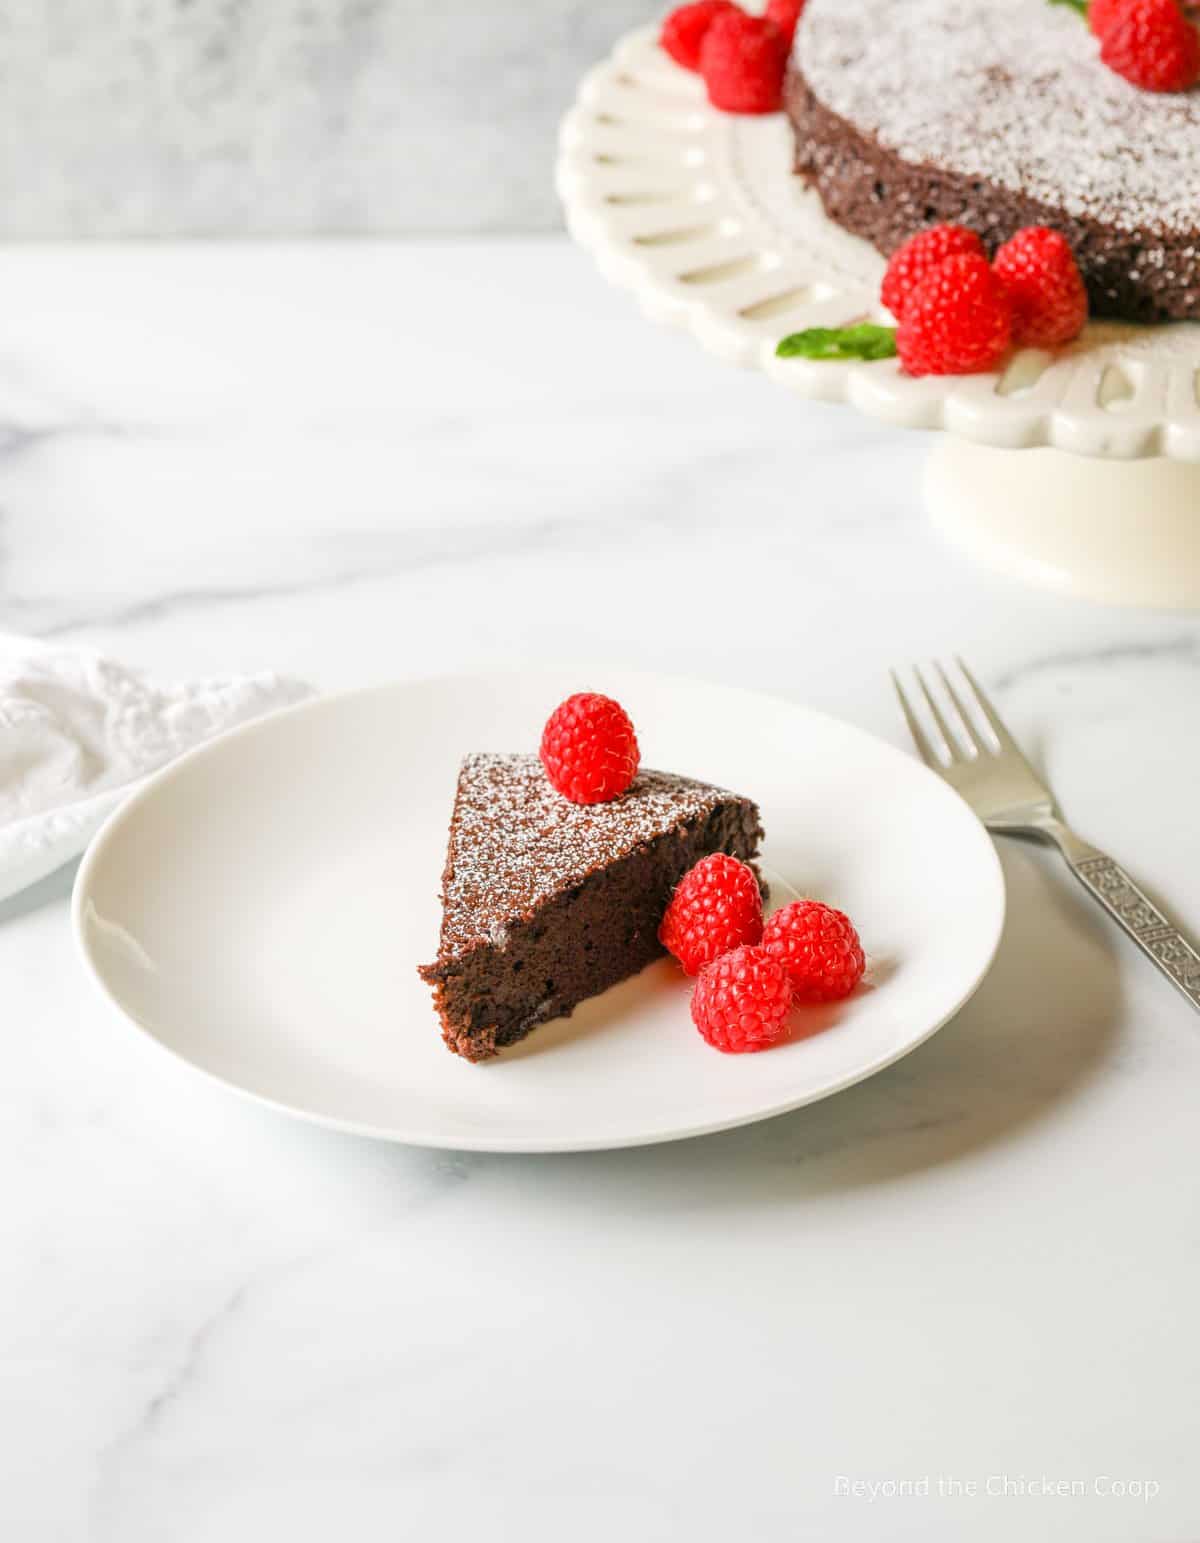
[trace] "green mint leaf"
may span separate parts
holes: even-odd
[[[1086,18],[1088,10],[1088,0],[1049,0],[1050,4],[1062,5],[1071,8],[1082,17]]]
[[[862,323],[844,328],[813,328],[789,335],[780,341],[776,349],[776,356],[782,358],[802,357],[820,360],[858,360],[873,361],[893,357],[896,353],[895,328],[868,323]]]

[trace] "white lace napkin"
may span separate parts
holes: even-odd
[[[0,634],[0,901],[31,884],[81,852],[107,815],[148,775],[183,752],[229,728],[311,695],[311,686],[273,673],[161,685],[90,650],[49,645],[30,639]]]

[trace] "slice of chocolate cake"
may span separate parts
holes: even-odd
[[[640,970],[664,952],[656,934],[669,897],[680,877],[701,857],[720,851],[751,861],[762,836],[758,809],[751,801],[711,785],[653,770],[641,770],[625,793],[609,802],[578,806],[553,790],[536,755],[468,755],[460,770],[442,884],[443,917],[437,961],[419,972],[432,985],[447,1047],[473,1061],[485,1060],[547,1020],[568,1015],[577,1004]]]

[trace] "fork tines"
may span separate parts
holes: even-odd
[[[962,660],[956,656],[954,663],[961,684],[957,687],[943,666],[935,660],[933,667],[942,690],[942,703],[930,688],[920,668],[912,667],[923,704],[940,737],[941,745],[935,744],[909,698],[896,671],[889,672],[911,735],[923,759],[936,769],[947,765],[1018,748],[986,696]]]

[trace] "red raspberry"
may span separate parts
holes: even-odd
[[[660,942],[678,960],[687,974],[695,975],[716,958],[742,944],[758,944],[763,930],[762,898],[754,872],[744,863],[721,852],[702,859],[681,879],[666,910],[658,934]]]
[[[1088,315],[1087,292],[1069,244],[1061,234],[1045,227],[1026,227],[1001,246],[993,261],[993,270],[1003,283],[1012,308],[1014,342],[1035,347],[1052,347],[1068,342],[1080,334]]]
[[[1087,20],[1091,31],[1099,39],[1103,39],[1129,0],[1089,0],[1087,11]]]
[[[803,899],[789,904],[769,918],[764,926],[762,949],[788,970],[796,1002],[830,1002],[846,997],[857,985],[865,969],[865,958],[856,930],[845,913],[814,900]]]
[[[951,256],[965,254],[986,255],[981,238],[977,233],[960,225],[943,224],[916,233],[894,251],[889,261],[882,284],[881,301],[897,320],[902,319],[906,302],[918,282],[930,271]]]
[[[768,0],[764,15],[778,27],[790,47],[793,41],[797,25],[806,0]]]
[[[660,45],[677,63],[692,71],[698,71],[701,45],[710,25],[718,14],[740,9],[732,0],[695,0],[672,11],[664,21],[659,38]]]
[[[1102,38],[1100,57],[1108,67],[1138,87],[1155,92],[1180,92],[1189,89],[1200,77],[1200,37],[1174,0],[1126,0]]]
[[[544,728],[539,754],[552,786],[575,804],[590,804],[609,801],[625,791],[637,773],[640,755],[633,725],[623,708],[611,698],[597,693],[579,693],[568,698],[555,709]]]
[[[736,1053],[764,1050],[783,1038],[792,1001],[792,990],[786,969],[759,946],[743,946],[721,956],[703,970],[693,993],[691,1007],[692,1019],[707,1042],[723,1052]]]
[[[717,16],[707,30],[700,48],[700,72],[704,80],[710,102],[723,111],[741,114],[763,114],[775,111],[781,106],[783,78],[789,49],[785,37],[771,20],[734,10]]]
[[[1012,309],[1001,285],[984,257],[973,253],[951,256],[921,279],[907,301],[896,333],[896,347],[902,365],[911,376],[968,374],[990,370],[998,366],[1011,341]]]

